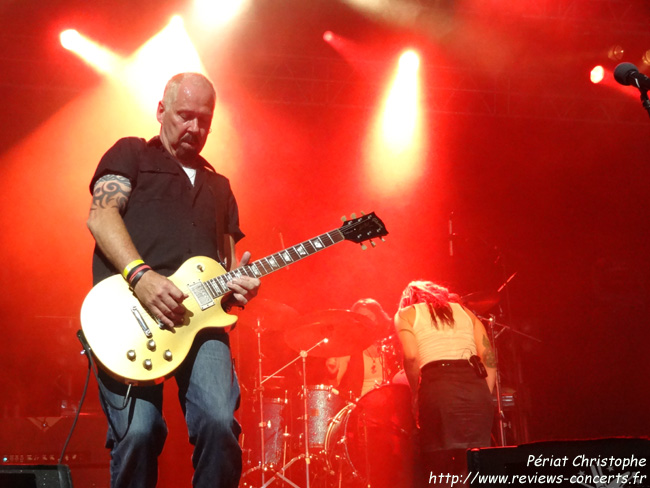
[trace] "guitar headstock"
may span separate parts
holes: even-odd
[[[352,220],[344,220],[343,224],[339,229],[342,233],[345,239],[357,243],[361,244],[366,241],[376,238],[382,238],[388,234],[384,224],[377,215],[373,212],[355,219],[355,214],[352,214]],[[371,245],[374,247],[375,243],[370,241]]]

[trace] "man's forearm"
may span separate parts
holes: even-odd
[[[106,257],[120,273],[128,263],[141,258],[128,232],[121,216],[116,208],[106,208],[104,209],[92,209],[88,220],[87,225],[99,248]]]

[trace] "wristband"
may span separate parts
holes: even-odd
[[[132,276],[130,278],[128,282],[129,283],[129,287],[133,290],[138,282],[139,282],[141,278],[146,272],[152,270],[150,269],[152,268],[147,265],[142,265],[144,266],[139,267],[136,273]]]
[[[127,278],[129,274],[134,268],[140,264],[144,264],[144,261],[141,259],[137,259],[127,264],[122,272],[122,275],[128,282],[128,278]]]
[[[127,274],[126,281],[129,283],[131,283],[132,278],[141,270],[145,268],[149,268],[151,267],[144,263],[137,265],[129,271],[128,276]]]

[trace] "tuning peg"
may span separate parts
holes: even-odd
[[[345,215],[340,218],[342,222],[346,222],[347,220],[346,216]]]
[[[380,236],[380,240],[383,242],[386,242],[383,236],[381,238]]]
[[[361,214],[363,216],[367,215],[365,213],[365,212],[362,211]]]
[[[374,248],[376,247],[376,243],[373,241],[371,240],[369,241],[372,247]]]
[[[362,250],[365,250],[363,251],[367,250],[367,246],[366,245],[362,243],[361,246]]]
[[[352,213],[351,216],[352,219],[355,219],[356,217],[356,213]]]

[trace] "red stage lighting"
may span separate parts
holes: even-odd
[[[646,50],[648,51],[645,51],[642,57],[642,61],[646,66],[650,66],[650,50]]]
[[[605,75],[605,71],[603,67],[604,66],[598,65],[593,68],[590,73],[590,79],[592,83],[597,84],[603,81]]]
[[[60,41],[63,47],[69,50],[73,50],[77,47],[81,40],[81,37],[77,30],[72,29],[68,29],[60,33]]]
[[[196,16],[205,27],[214,28],[225,25],[241,14],[248,6],[250,0],[195,0],[194,4]]]
[[[367,153],[368,171],[371,176],[373,185],[385,194],[393,192],[397,194],[407,188],[421,172],[428,148],[425,134],[422,103],[421,99],[420,58],[416,51],[408,50],[401,55],[392,80],[386,91],[386,96],[377,117],[374,128],[368,140]]]
[[[332,42],[334,38],[334,34],[331,31],[327,30],[329,31],[325,31],[323,35],[323,40],[326,42],[330,43]]]
[[[64,30],[60,35],[60,40],[61,44],[64,48],[73,52],[83,59],[87,63],[100,72],[105,73],[113,73],[118,67],[120,63],[119,57],[106,48],[83,36],[77,31],[73,29]]]
[[[616,45],[611,46],[608,52],[608,58],[612,60],[613,61],[618,61],[622,60],[623,57],[625,52],[624,48],[620,45],[616,44]]]

